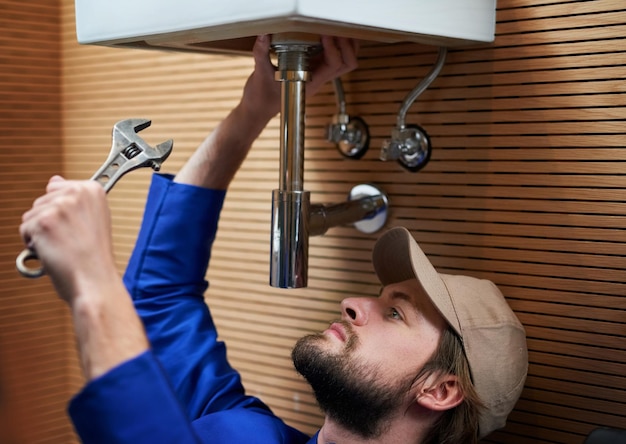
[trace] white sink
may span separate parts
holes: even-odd
[[[216,52],[248,52],[256,35],[295,32],[341,36],[390,43],[403,41],[416,42],[440,46],[457,46],[494,41],[496,0],[234,0],[75,0],[77,36],[80,43],[122,47],[157,48],[185,51]]]

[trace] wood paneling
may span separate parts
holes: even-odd
[[[15,268],[15,257],[24,248],[18,232],[21,215],[43,191],[49,175],[62,173],[63,159],[62,134],[60,23],[60,12],[57,2],[45,0],[26,2],[2,0],[0,5],[0,131],[2,138],[0,161],[4,173],[0,176],[0,243],[0,275],[2,282],[0,289],[0,442],[8,444],[55,443],[70,443],[73,435],[64,411],[68,396],[68,371],[75,361],[70,353],[73,342],[65,307],[56,297],[47,279],[31,280],[20,277]]]

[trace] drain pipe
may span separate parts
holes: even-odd
[[[352,223],[363,232],[373,232],[382,227],[386,221],[387,197],[374,186],[360,186],[353,188],[347,203],[329,206],[311,205],[309,192],[304,190],[303,178],[304,166],[304,146],[306,81],[311,77],[308,68],[309,57],[321,51],[320,36],[298,33],[275,34],[272,38],[272,48],[278,57],[278,67],[275,79],[281,82],[280,159],[279,188],[273,191],[272,200],[270,275],[270,286],[282,288],[299,288],[308,286],[308,254],[309,236],[323,234],[328,228],[341,224]]]
[[[298,288],[307,286],[308,252],[308,217],[310,210],[310,193],[303,189],[305,109],[306,83],[309,79],[308,63],[310,55],[319,51],[321,47],[319,37],[304,34],[277,34],[272,37],[272,47],[278,58],[278,68],[275,79],[281,82],[281,95],[279,188],[273,191],[272,200],[272,220],[271,243],[270,286],[285,288]]]

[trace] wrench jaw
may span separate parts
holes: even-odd
[[[170,139],[155,146],[155,150],[158,157],[151,159],[149,166],[155,171],[159,171],[163,162],[168,158],[171,153],[173,149],[173,141],[174,140]]]
[[[113,132],[117,131],[125,135],[130,135],[135,134],[151,126],[151,120],[142,118],[133,118],[119,121],[114,125]]]
[[[154,147],[145,142],[137,133],[151,125],[151,121],[146,119],[128,119],[117,122],[114,126],[112,134],[113,139],[110,153],[107,160],[91,179],[100,183],[107,192],[125,174],[135,169],[143,167],[150,167],[155,171],[159,171],[162,163],[169,157],[173,148],[173,143],[171,139]]]
[[[152,120],[140,118],[133,118],[119,121],[113,126],[112,133],[112,141],[111,154],[114,152],[121,152],[128,149],[134,145],[144,147],[142,148],[149,147],[137,133],[151,126]]]

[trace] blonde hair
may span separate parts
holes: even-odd
[[[435,374],[444,375],[451,374],[456,376],[464,399],[458,406],[444,412],[431,428],[421,444],[456,444],[461,443],[476,444],[478,440],[479,417],[483,405],[474,387],[468,362],[463,349],[461,340],[450,326],[444,332],[437,350],[420,372],[416,380]]]

